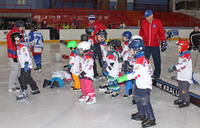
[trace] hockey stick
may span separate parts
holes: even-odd
[[[65,45],[67,45],[69,43],[63,40],[60,40],[60,44],[61,43]]]

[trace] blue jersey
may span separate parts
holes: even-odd
[[[37,53],[42,52],[44,41],[43,42],[43,37],[41,33],[36,31],[31,31],[29,34],[29,40],[30,44],[33,49],[34,52]]]

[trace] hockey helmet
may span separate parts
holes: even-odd
[[[77,46],[77,45],[76,41],[71,41],[67,43],[67,48],[71,48],[70,49],[78,47]]]
[[[96,34],[96,35],[100,35],[102,38],[106,38],[107,37],[107,33],[106,30],[99,30]]]
[[[188,50],[188,49],[190,45],[189,41],[184,39],[180,39],[176,42],[178,43],[176,44],[181,46],[181,52]]]
[[[130,38],[133,40],[137,38],[140,39],[142,39],[142,37],[138,35],[134,35]]]
[[[25,26],[23,21],[21,20],[17,20],[16,22],[16,26],[17,28],[20,27],[24,27]]]
[[[18,45],[17,42],[20,42],[22,39],[22,33],[18,32],[15,32],[10,35],[12,42],[14,45]]]
[[[91,27],[87,27],[85,30],[86,34],[91,36],[92,32],[94,32],[94,28],[90,26]]]
[[[129,45],[129,48],[132,49],[134,50],[132,51],[136,51],[136,54],[134,56],[136,55],[145,49],[144,41],[140,38],[137,38],[133,39]]]
[[[114,40],[116,44],[116,47],[120,47],[121,45],[121,41],[117,39]]]
[[[107,42],[106,46],[109,46],[111,51],[112,51],[116,50],[117,46],[117,44],[115,40],[109,40],[111,41]],[[109,51],[108,50],[108,52],[109,52]]]
[[[33,31],[37,31],[38,27],[36,24],[32,24],[32,29]]]
[[[122,35],[122,36],[128,38],[126,39],[131,39],[132,35],[133,34],[129,31],[125,31]]]
[[[78,45],[78,49],[82,49],[84,51],[90,50],[90,43],[87,42],[87,41],[83,41],[79,43],[81,44]]]
[[[81,37],[81,42],[84,41],[88,41],[88,36],[86,34],[82,34]]]

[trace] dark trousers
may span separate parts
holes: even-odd
[[[160,78],[161,70],[161,60],[160,51],[160,47],[158,46],[159,47],[155,47],[145,46],[145,56],[149,61],[150,56],[152,55],[153,60],[155,68],[153,75],[157,78]]]
[[[178,85],[179,93],[180,100],[187,102],[190,102],[190,92],[189,94],[190,83],[187,81],[178,81]]]
[[[94,72],[94,77],[95,79],[98,75],[96,63],[94,58],[93,70]]]
[[[26,72],[25,73],[24,68],[21,68],[21,71],[19,79],[20,86],[22,90],[23,92],[23,90],[27,90],[27,89],[28,83],[33,91],[34,90],[38,89],[38,85],[37,87],[36,83],[31,76],[31,69],[30,69]]]
[[[155,119],[154,114],[150,101],[150,94],[151,90],[149,89],[140,89],[136,86],[135,85],[134,92],[134,96],[137,106],[138,111],[138,115],[147,115],[147,119],[150,120],[151,120]]]
[[[99,57],[98,58],[99,64],[102,69],[102,62],[101,64],[102,59],[101,48],[100,49],[100,44],[94,44],[95,49],[96,47],[97,53],[96,51],[95,56]]]

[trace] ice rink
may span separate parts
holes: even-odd
[[[62,69],[63,66],[67,64],[69,60],[61,59],[61,62],[55,62],[55,53],[65,54],[69,55],[69,50],[63,44],[55,43],[45,43],[44,51],[42,57],[42,72],[35,72],[32,69],[32,76],[41,90],[41,94],[32,96],[29,92],[29,100],[16,101],[16,93],[8,93],[8,82],[10,71],[10,66],[7,54],[7,45],[0,45],[1,54],[0,55],[0,124],[0,128],[141,128],[141,122],[131,120],[131,114],[137,112],[137,108],[136,105],[132,105],[132,99],[123,100],[123,96],[125,93],[125,86],[120,88],[120,98],[113,99],[109,96],[107,96],[103,93],[98,91],[98,87],[103,83],[103,80],[97,80],[93,82],[94,88],[96,92],[97,103],[90,106],[88,106],[84,103],[78,101],[78,97],[83,93],[79,92],[75,92],[70,89],[71,85],[66,83],[64,87],[51,89],[47,87],[42,89],[43,79],[51,79],[52,72]],[[179,109],[178,106],[174,106],[173,101],[178,98],[155,87],[153,87],[151,94],[151,102],[156,119],[157,125],[153,126],[153,128],[196,128],[200,127],[200,108],[192,104],[188,107]],[[176,41],[168,42],[168,48],[166,52],[162,53],[162,70],[161,79],[177,86],[177,81],[171,80],[171,76],[176,75],[176,71],[171,73],[167,72],[169,67],[177,64],[179,55],[175,42]],[[196,85],[191,85],[190,91],[200,94],[200,86]],[[196,51],[192,51],[192,59],[194,64],[196,57]],[[200,67],[200,54],[196,65]],[[195,69],[196,72],[199,69]],[[152,59],[150,59],[151,63]]]

